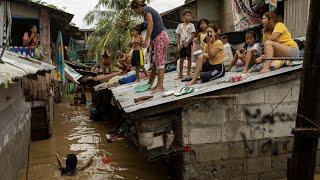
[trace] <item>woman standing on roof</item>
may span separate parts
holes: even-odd
[[[167,55],[167,53],[169,42],[169,38],[165,30],[164,24],[162,19],[159,13],[151,7],[150,7],[145,4],[145,0],[133,0],[131,4],[131,9],[136,13],[144,16],[144,19],[147,24],[147,32],[144,43],[143,44],[144,47],[148,47],[150,43],[153,50],[155,54],[155,60],[152,68],[156,68],[158,75],[158,79],[156,87],[153,89],[153,93],[160,92],[164,91],[163,81],[164,79],[165,59]],[[150,84],[154,81],[151,79]],[[154,77],[154,73],[151,77],[151,78]],[[154,69],[153,72],[155,72]]]
[[[262,22],[264,28],[263,29],[264,56],[268,58],[277,57],[299,57],[299,49],[297,43],[293,39],[291,35],[286,26],[282,23],[280,18],[273,12],[268,12],[263,15]],[[268,72],[272,69],[279,69],[283,65],[283,61],[266,61],[263,68],[260,72]],[[263,59],[263,57],[257,58],[257,62],[261,62]]]

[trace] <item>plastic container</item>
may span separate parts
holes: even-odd
[[[149,147],[153,145],[153,132],[142,132],[144,133],[140,133],[139,136],[139,144],[144,147]]]

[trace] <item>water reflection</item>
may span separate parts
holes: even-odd
[[[167,170],[160,162],[154,163],[147,162],[144,158],[124,141],[116,142],[111,144],[107,144],[105,135],[112,126],[106,122],[94,122],[89,119],[89,107],[73,107],[66,103],[56,104],[55,110],[54,131],[53,136],[48,140],[32,142],[30,154],[29,179],[97,179],[145,179],[147,180],[168,179]],[[92,155],[96,155],[91,166],[83,172],[73,177],[61,177],[54,155],[57,152],[64,162],[67,154],[72,153],[76,154],[78,158],[78,166],[80,166],[88,160]],[[25,175],[21,175],[21,179],[25,179]]]

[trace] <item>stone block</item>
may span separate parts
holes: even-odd
[[[193,165],[184,165],[183,170],[183,172],[184,180],[188,180],[195,179],[199,178],[199,177],[198,173]]]
[[[235,159],[233,160],[228,160],[221,165],[221,168],[225,171],[229,178],[233,177],[242,176],[244,175],[244,164],[245,164],[244,160],[239,160]]]
[[[286,171],[278,170],[272,170],[271,172],[265,173],[259,175],[259,180],[267,180],[282,179],[286,178],[287,171],[286,173]]]
[[[210,162],[218,160],[223,160],[229,158],[229,148],[227,143],[215,143],[217,144],[212,144],[202,145],[198,147],[198,159],[200,163],[206,162]]]
[[[237,97],[237,104],[246,104],[244,105],[251,104],[258,104],[263,103],[265,102],[264,89],[262,88],[258,89],[252,90],[246,92],[240,93]]]
[[[300,91],[300,80],[296,80],[293,82],[292,97],[292,101],[296,102],[300,99],[299,98],[300,93],[299,95]]]
[[[187,122],[192,126],[192,125],[197,126],[219,125],[225,123],[225,110],[226,108],[221,107],[209,101],[210,102],[201,103],[194,105],[191,106],[183,112],[182,117],[183,120]]]
[[[292,138],[290,137],[286,137],[284,138],[276,138],[260,139],[259,142],[259,156],[272,156],[285,155],[289,153],[292,149]]]
[[[244,119],[246,123],[250,124],[254,122],[267,123],[265,117],[271,113],[272,111],[272,106],[269,104],[263,104],[259,105],[251,105],[243,107],[243,109]]]
[[[246,141],[248,142],[243,141],[231,142],[229,143],[230,157],[231,158],[238,158],[253,157],[258,156],[258,149],[259,151],[258,144],[258,140],[253,140],[255,141]]]
[[[198,151],[198,147],[191,147],[192,151],[190,152],[184,152],[183,155],[183,164],[188,164],[186,165],[192,164],[198,161],[197,157]]]
[[[244,124],[237,124],[233,123],[235,124],[230,124],[222,127],[222,141],[225,142],[234,141],[253,140],[270,137],[269,125],[267,124],[248,124],[250,125]]]
[[[289,155],[280,155],[278,156],[271,156],[271,164],[272,170],[282,171],[286,171],[287,169],[287,162]]]
[[[226,123],[233,123],[244,122],[244,114],[242,106],[234,105],[236,106],[231,106],[226,109],[225,113],[225,117]]]
[[[268,172],[271,170],[271,157],[259,157],[257,158],[247,159],[245,167],[245,173],[246,175],[255,174],[263,173]]]
[[[276,104],[281,102],[290,102],[291,100],[291,88],[293,87],[292,84],[294,82],[290,81],[288,82],[282,83],[267,87],[263,90],[265,90],[265,103],[272,104]]]
[[[203,144],[212,143],[221,142],[221,127],[219,126],[215,127],[214,127],[196,128],[191,130],[190,133],[190,144],[196,145],[199,144]]]
[[[274,110],[272,114],[270,114],[272,118],[275,122],[279,121],[283,122],[290,121],[294,121],[296,120],[296,116],[298,107],[298,103],[296,102],[292,102],[288,103],[283,103],[279,105],[273,105],[273,107],[272,107]]]
[[[288,121],[284,122],[278,122],[274,124],[270,124],[270,137],[287,137],[292,136],[291,131],[292,133],[292,130],[295,126],[295,121]]]

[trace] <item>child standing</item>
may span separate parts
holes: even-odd
[[[190,76],[191,66],[191,41],[194,39],[196,30],[194,24],[191,23],[192,15],[192,11],[187,9],[183,11],[183,23],[180,23],[177,28],[175,32],[177,35],[177,49],[180,50],[180,66],[179,70],[180,70],[179,74],[179,78],[180,80],[183,76],[183,63],[186,57],[188,61],[188,67],[187,76]]]
[[[228,70],[231,71],[232,67],[236,65],[237,66],[243,66],[243,73],[247,73],[250,65],[251,67],[252,63],[254,63],[256,58],[262,55],[262,51],[259,43],[256,42],[256,35],[254,31],[250,31],[245,34],[246,40],[246,42],[242,49],[238,50],[237,51],[230,65]]]
[[[197,27],[198,31],[197,35],[197,39],[200,44],[201,49],[203,50],[205,45],[205,42],[204,41],[207,35],[206,30],[209,24],[209,20],[205,19],[201,19],[201,21],[200,19]]]
[[[137,81],[140,81],[140,77],[139,74],[140,70],[143,70],[146,78],[148,76],[147,73],[147,72],[144,67],[144,57],[142,48],[144,40],[143,36],[141,36],[139,31],[139,27],[135,27],[131,29],[132,43],[131,41],[133,52],[132,51],[131,65],[136,68],[135,69],[136,73]]]
[[[102,55],[103,63],[103,74],[107,74],[106,72],[107,68],[109,72],[107,73],[111,74],[112,72],[111,73],[111,68],[110,55],[108,50],[105,46],[105,50]]]

